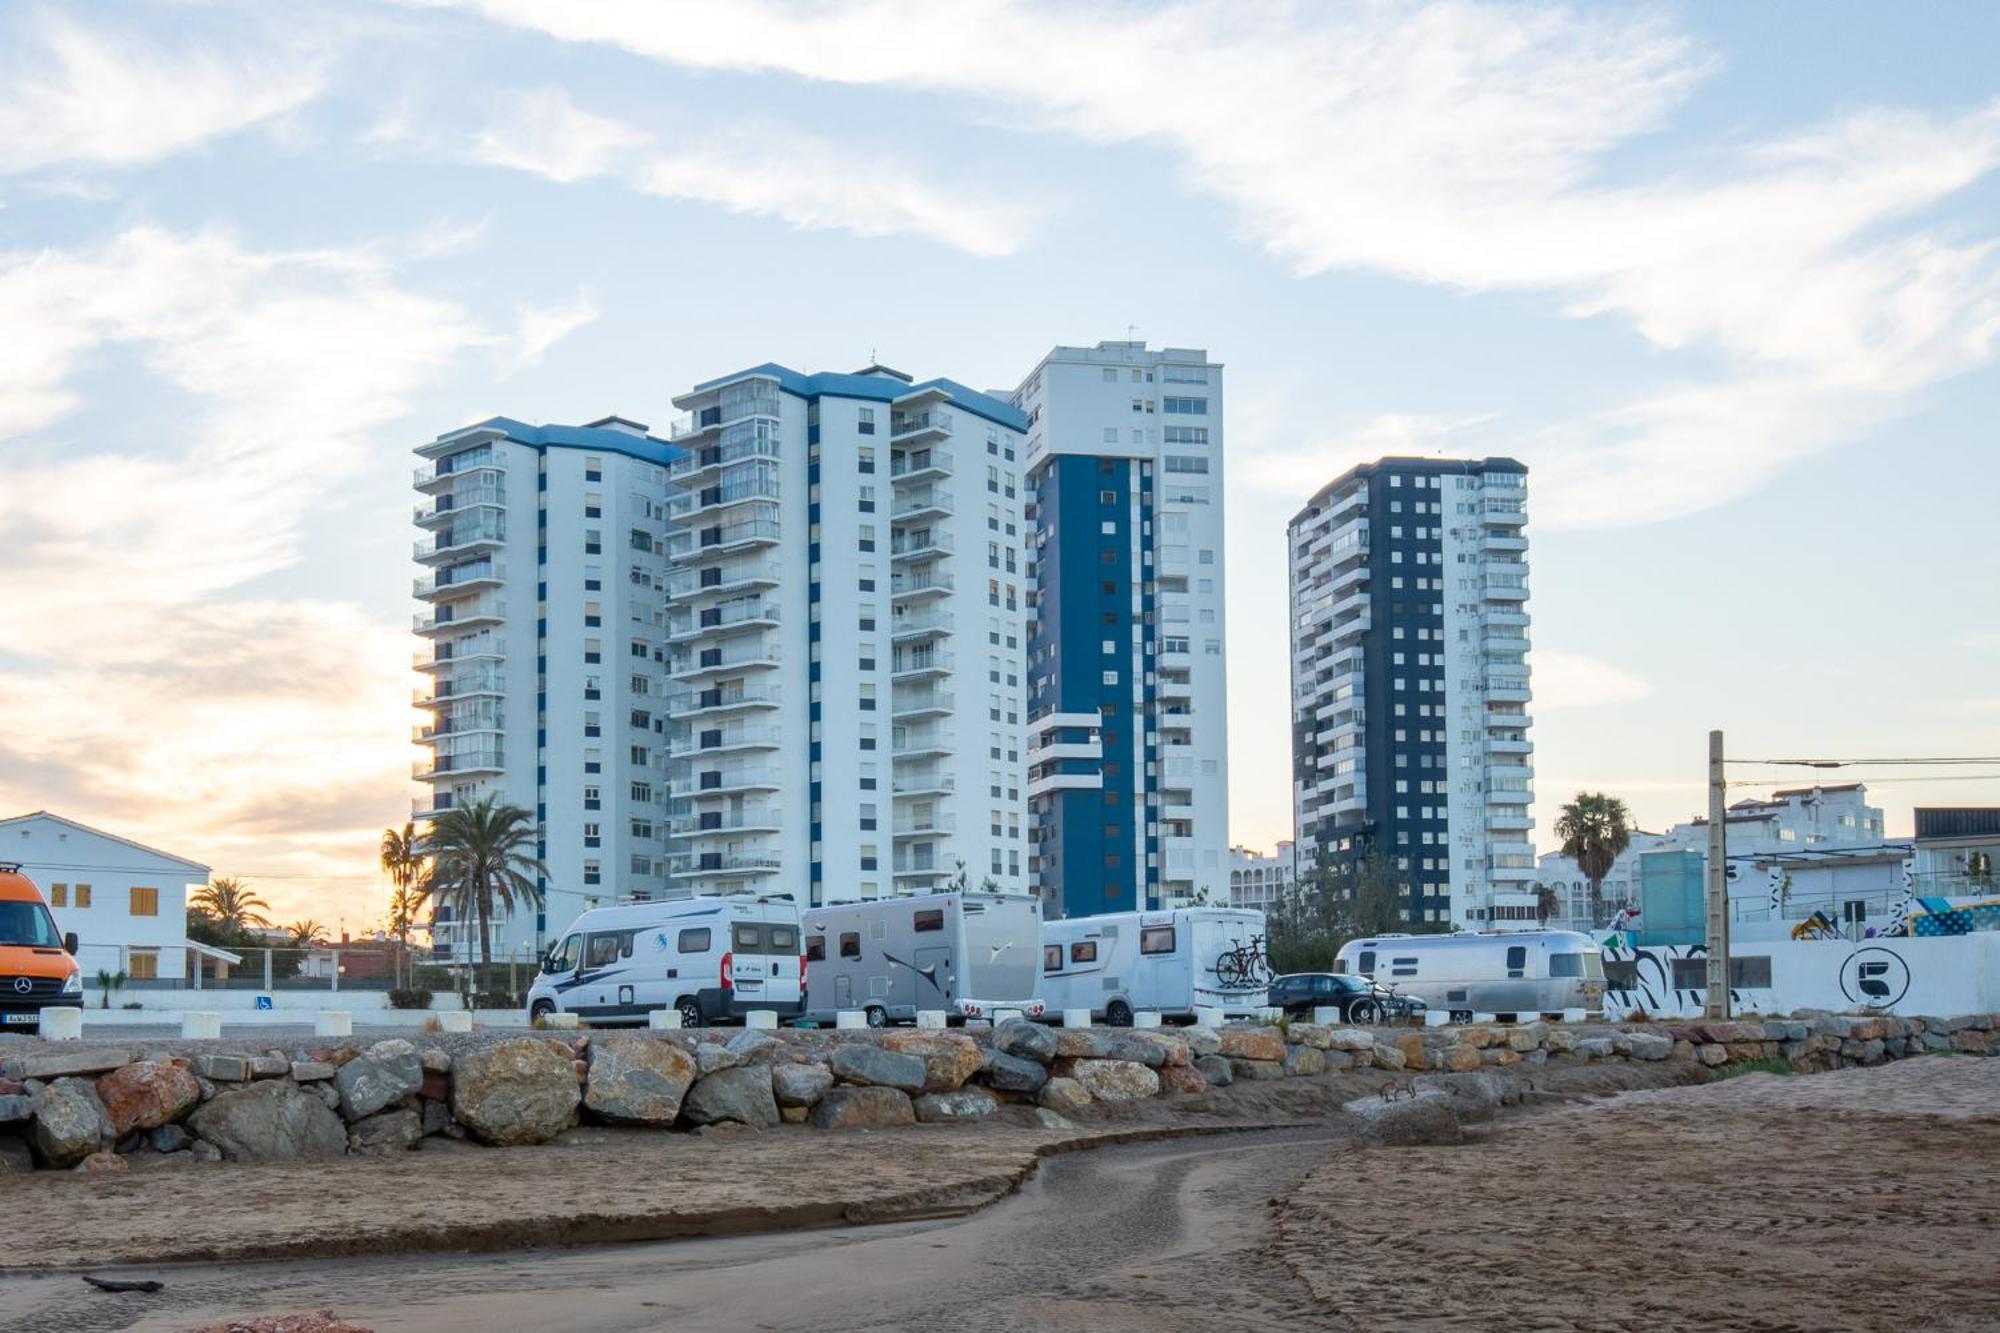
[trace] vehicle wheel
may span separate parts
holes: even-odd
[[[1113,1001],[1106,1007],[1106,1025],[1114,1027],[1130,1027],[1133,1022],[1133,1012],[1130,1006],[1123,1001]]]
[[[1379,1010],[1375,1001],[1367,999],[1354,1001],[1348,1012],[1348,1021],[1356,1024],[1373,1025],[1379,1018]]]
[[[1449,1012],[1449,1021],[1455,1024],[1468,1024],[1472,1021],[1473,1013],[1469,1010],[1454,1010]]]
[[[682,1026],[686,1028],[701,1028],[704,1024],[704,1018],[698,1002],[693,997],[683,997],[676,1001],[675,1006],[680,1015]]]
[[[531,1021],[539,1021],[545,1019],[555,1011],[555,1005],[551,1000],[541,999],[534,1002],[531,1008]]]
[[[868,1027],[873,1028],[884,1028],[889,1025],[885,1009],[879,1006],[868,1006],[865,1010],[865,1020]]]

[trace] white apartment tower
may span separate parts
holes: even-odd
[[[1390,860],[1411,887],[1411,921],[1480,930],[1493,921],[1533,919],[1532,775],[1529,706],[1525,467],[1511,459],[1459,460],[1388,458],[1346,472],[1318,492],[1289,525],[1295,827],[1299,867],[1351,864],[1374,852]]]
[[[663,533],[670,491],[668,470],[681,453],[634,423],[611,417],[582,427],[540,426],[500,417],[442,435],[418,448],[417,563],[416,669],[428,678],[414,700],[427,716],[414,735],[426,754],[413,773],[430,791],[412,810],[421,824],[443,810],[492,794],[533,813],[539,829],[538,854],[546,866],[543,909],[512,914],[493,930],[494,958],[533,959],[547,936],[590,905],[661,895],[670,884],[665,717],[667,602]],[[464,962],[477,954],[476,925],[453,920],[445,905],[433,935],[440,956]]]
[[[671,691],[666,703],[673,831],[683,847],[667,873],[672,892],[786,892],[812,905],[944,888],[958,882],[1024,892],[1028,881],[1022,744],[1026,642],[1022,529],[1023,415],[1006,403],[943,378],[921,382],[876,364],[854,374],[806,374],[769,363],[700,384],[674,401],[688,415],[672,432],[687,456],[673,465],[673,526],[667,538]]]
[[[1202,349],[1149,349],[1144,342],[1108,341],[1089,348],[1056,346],[1022,382],[1013,398],[1026,417],[1033,595],[1029,673],[1029,794],[1034,830],[1033,880],[1050,916],[1080,916],[1188,902],[1201,892],[1221,903],[1229,890],[1224,584],[1223,371]]]

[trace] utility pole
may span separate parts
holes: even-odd
[[[1709,734],[1709,765],[1708,840],[1706,862],[1706,1018],[1727,1020],[1730,1016],[1729,967],[1729,931],[1726,868],[1727,853],[1723,731],[1713,729]]]

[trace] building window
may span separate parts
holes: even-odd
[[[58,908],[66,907],[68,900],[68,885],[61,883],[51,883],[49,890],[49,899],[51,907]]]
[[[158,916],[158,888],[134,886],[130,890],[130,914],[134,916]]]
[[[158,978],[158,951],[151,949],[131,949],[128,954],[127,973],[130,980],[153,980]]]
[[[73,886],[73,906],[80,909],[89,909],[92,905],[92,885],[79,883]]]

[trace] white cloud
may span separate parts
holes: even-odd
[[[1244,233],[1306,274],[1360,267],[1465,291],[1550,291],[1577,317],[1616,315],[1659,349],[1713,356],[1717,368],[1548,430],[1515,429],[1494,447],[1529,458],[1550,501],[1537,520],[1567,524],[1655,519],[1721,502],[1751,489],[1796,459],[1834,447],[1906,409],[1925,386],[1990,362],[2000,333],[2000,276],[1989,237],[1959,238],[1921,220],[1927,210],[2000,165],[2000,101],[1952,118],[1864,108],[1785,138],[1686,154],[1672,166],[1611,177],[1612,154],[1664,125],[1714,68],[1716,57],[1652,12],[1471,4],[1244,7],[1215,0],[1138,10],[992,0],[952,6],[893,0],[830,8],[744,0],[658,7],[636,0],[552,7],[528,0],[437,0],[566,40],[599,42],[679,65],[984,98],[1016,111],[1023,125],[1102,143],[1159,142],[1177,155],[1186,184],[1234,204]]]
[[[614,176],[641,193],[720,206],[739,214],[776,218],[801,229],[842,229],[867,237],[914,235],[985,257],[1010,254],[1019,246],[1030,222],[1028,211],[1018,203],[949,187],[875,149],[864,154],[789,126],[678,127],[676,133],[657,138],[622,122],[579,109],[561,89],[545,88],[509,97],[506,111],[478,135],[471,154],[480,162],[531,172],[565,184]]]
[[[1628,704],[1651,696],[1654,687],[1644,679],[1600,659],[1580,653],[1536,647],[1529,656],[1536,712],[1550,712]]]
[[[278,116],[316,98],[324,83],[324,56],[295,42],[217,47],[186,39],[160,44],[133,35],[96,30],[46,11],[14,21],[0,73],[0,172],[27,172],[67,163],[124,168],[157,160]]]
[[[594,298],[586,291],[580,291],[569,301],[547,306],[517,308],[515,336],[506,358],[507,368],[512,372],[534,367],[555,344],[599,318],[601,310]]]

